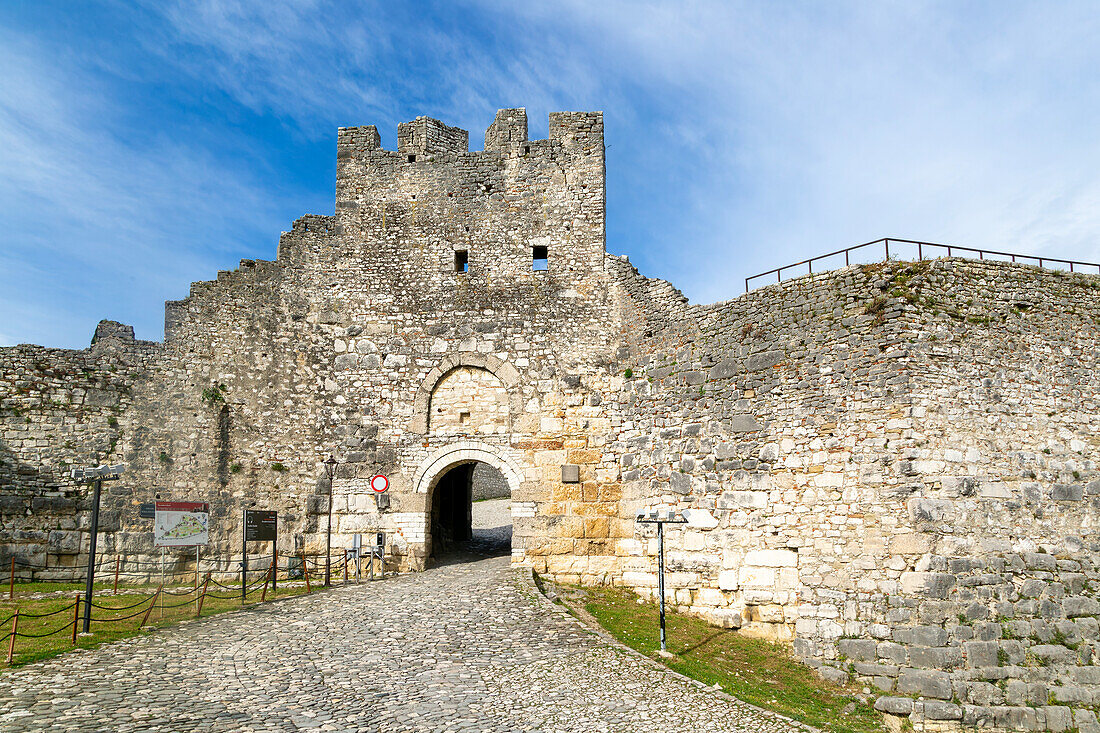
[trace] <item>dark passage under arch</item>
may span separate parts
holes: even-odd
[[[432,492],[431,515],[431,556],[436,563],[461,561],[483,557],[509,554],[511,549],[510,493],[507,482],[499,471],[486,463],[472,461],[454,466],[438,478]]]

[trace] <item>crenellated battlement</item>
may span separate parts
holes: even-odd
[[[603,152],[603,112],[554,112],[549,115],[549,137],[544,140],[529,140],[526,108],[500,109],[486,131],[483,151],[469,151],[469,132],[460,128],[449,126],[434,118],[420,116],[409,122],[398,124],[398,150],[384,150],[376,125],[338,128],[338,162],[354,158],[361,160],[394,160],[411,164],[452,160],[460,156],[511,153],[530,155],[549,150]]]

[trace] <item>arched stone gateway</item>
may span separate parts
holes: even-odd
[[[441,482],[454,475],[454,469],[467,465],[485,464],[499,471],[513,496],[519,492],[523,479],[523,472],[516,458],[510,455],[508,449],[478,441],[462,441],[441,448],[428,457],[414,475],[413,485],[416,493],[426,495],[424,504],[426,508],[423,531],[424,543],[421,553],[424,558],[432,556],[433,529],[433,524],[439,525],[442,518],[436,515],[442,512],[469,511],[471,497],[467,496],[459,500],[439,496],[438,492],[443,490]],[[523,514],[523,507],[517,504],[517,512]],[[467,514],[465,527],[469,528],[469,518]],[[460,536],[456,539],[470,539],[465,536]]]

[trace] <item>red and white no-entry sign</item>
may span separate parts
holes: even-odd
[[[373,476],[370,480],[370,486],[372,490],[378,493],[383,493],[388,490],[389,483],[387,477],[381,474]]]

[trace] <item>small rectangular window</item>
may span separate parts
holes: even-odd
[[[454,260],[455,272],[460,273],[467,273],[469,268],[468,259],[468,250],[456,250],[454,253]]]
[[[407,161],[410,163],[414,163],[416,161],[416,157],[415,154],[409,154],[407,157]]]
[[[548,247],[544,246],[532,246],[533,270],[538,271],[544,271],[548,270]]]

